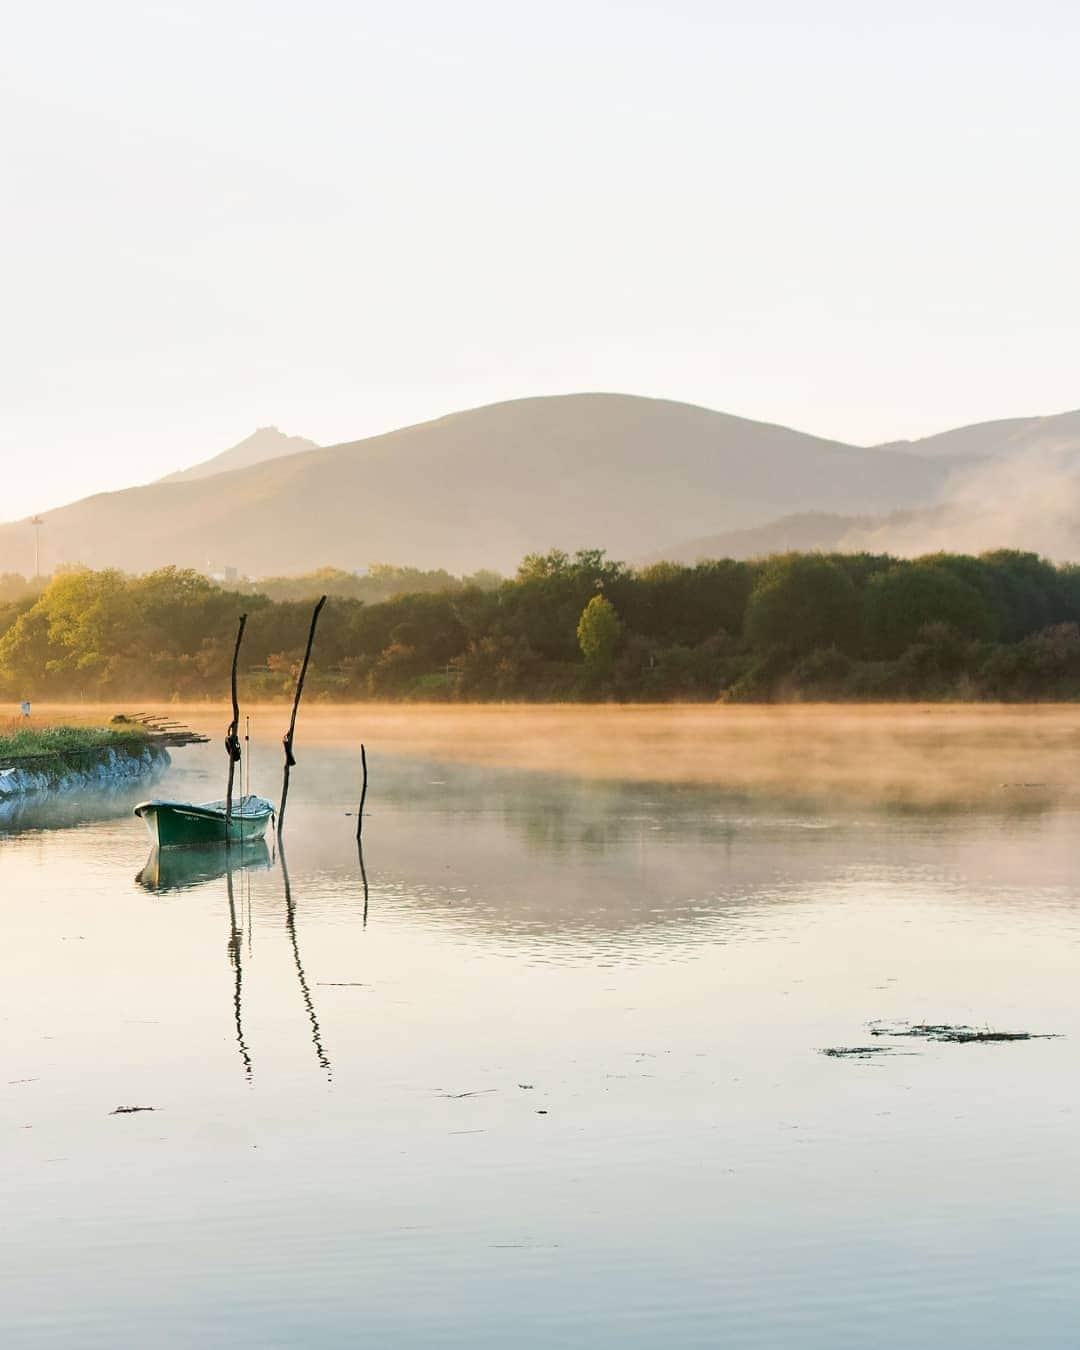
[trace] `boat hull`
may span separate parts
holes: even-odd
[[[149,801],[135,807],[133,812],[144,821],[153,842],[158,848],[203,847],[227,844],[241,845],[262,840],[273,817],[273,809],[270,803],[260,801],[257,806],[247,805],[242,813],[238,812],[227,818],[224,810],[216,804],[200,805],[179,802]]]

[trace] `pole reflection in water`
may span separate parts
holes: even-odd
[[[279,835],[279,856],[283,879],[286,905],[286,921],[302,996],[311,1026],[312,1040],[320,1066],[327,1072],[328,1079],[332,1077],[331,1065],[322,1045],[320,1027],[301,959],[297,936],[295,908],[284,845]]]
[[[251,1080],[253,1069],[251,1055],[243,1032],[242,1013],[244,931],[246,926],[247,948],[250,957],[253,927],[251,908],[250,877],[246,878],[247,886],[237,901],[235,877],[254,870],[270,870],[276,861],[263,839],[238,845],[195,849],[153,849],[135,881],[145,889],[157,893],[191,890],[225,876],[229,916],[228,958],[234,974],[233,1011],[236,1038],[246,1077]],[[319,1064],[331,1078],[332,1066],[323,1046],[321,1029],[301,957],[296,920],[296,906],[284,848],[279,846],[278,855],[283,879],[287,930],[304,1006],[310,1023],[311,1037]],[[357,844],[364,896],[363,923],[367,924],[369,891],[362,846]]]
[[[190,890],[225,876],[229,915],[228,959],[233,972],[233,1015],[236,1038],[246,1078],[252,1080],[253,1065],[242,1027],[243,936],[244,923],[238,917],[234,880],[235,874],[270,869],[273,860],[264,840],[246,842],[230,847],[226,844],[200,848],[153,848],[144,866],[135,879],[147,891],[162,893]],[[250,889],[247,895],[247,931],[249,956],[251,951]]]
[[[252,1076],[252,1063],[249,1051],[244,1038],[242,1024],[242,929],[238,926],[234,893],[232,866],[226,866],[226,881],[230,919],[230,934],[228,944],[229,959],[234,971],[234,989],[233,1000],[236,1037],[246,1077],[250,1083]]]
[[[364,897],[363,916],[363,926],[366,930],[368,917],[369,899],[369,888],[364,859],[362,839],[358,837],[357,841],[358,857],[362,880]]]

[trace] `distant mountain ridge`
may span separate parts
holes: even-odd
[[[973,458],[999,457],[1035,451],[1080,450],[1080,410],[1043,417],[1016,418],[968,425],[914,441],[901,441],[885,443],[875,448],[893,451],[905,451],[926,456],[946,455]]]
[[[963,427],[914,442],[896,442],[877,449],[916,452],[934,458],[945,456],[953,469],[935,500],[873,516],[818,512],[789,514],[746,529],[671,542],[647,560],[694,562],[707,557],[759,557],[789,550],[890,552],[908,557],[940,550],[975,552],[1003,548],[1042,553],[1060,562],[1080,558],[1080,411],[1045,417],[1012,419]]]
[[[262,427],[234,446],[186,469],[174,472],[157,481],[164,483],[187,481],[209,477],[220,473],[249,467],[292,454],[318,448],[316,443],[303,437],[286,435],[273,425]]]
[[[944,453],[933,437],[912,447],[858,447],[684,403],[619,394],[589,393],[516,400],[473,409],[362,440],[323,447],[278,432],[253,438],[191,469],[153,484],[95,496],[48,513],[42,531],[43,566],[78,562],[139,572],[168,563],[205,569],[211,560],[252,576],[291,574],[329,565],[356,571],[373,560],[466,573],[486,567],[507,573],[529,552],[597,546],[622,559],[646,559],[680,540],[701,541],[755,529],[785,516],[882,517],[931,505],[942,498],[954,476],[979,462],[977,428],[962,428],[961,453]],[[27,571],[33,534],[25,522],[0,527],[0,570]],[[1057,419],[1019,419],[1007,435],[1016,439],[1022,424],[1061,423],[1063,436],[1072,413]],[[986,445],[1002,444],[1002,423],[987,424]]]

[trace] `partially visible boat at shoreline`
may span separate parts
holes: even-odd
[[[276,813],[273,803],[253,794],[234,800],[230,813],[225,799],[201,804],[154,799],[135,805],[134,814],[145,822],[153,842],[158,848],[240,844],[262,840]]]

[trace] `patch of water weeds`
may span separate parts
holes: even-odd
[[[994,1043],[1059,1038],[1059,1033],[1036,1033],[1025,1031],[993,1031],[989,1027],[979,1028],[960,1024],[898,1023],[870,1022],[868,1026],[872,1037],[913,1038],[948,1043]]]
[[[818,1052],[826,1056],[836,1058],[850,1058],[867,1059],[877,1056],[908,1052],[898,1051],[896,1047],[879,1045],[875,1046],[840,1046],[823,1048]]]

